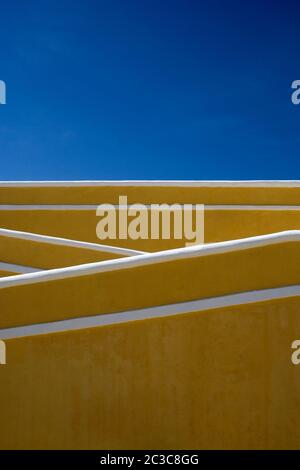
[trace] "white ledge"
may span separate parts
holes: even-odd
[[[5,271],[15,273],[22,273],[24,274],[29,273],[33,273],[41,271],[41,268],[35,268],[27,266],[20,265],[3,262],[0,262],[0,271]]]
[[[217,187],[296,187],[300,187],[300,180],[227,180],[200,181],[198,180],[118,180],[107,181],[99,180],[83,180],[79,181],[0,181],[0,187],[115,187],[121,186],[134,187]]]
[[[4,204],[0,205],[0,211],[96,211],[99,205],[91,204]],[[259,205],[261,204],[254,205],[242,204],[218,205],[202,204],[205,211],[218,211],[222,210],[226,211],[239,210],[253,211],[257,210],[274,211],[291,211],[300,210],[300,205]],[[105,204],[100,204],[103,210],[113,208],[117,210],[123,210],[128,209],[131,205]],[[150,209],[152,204],[145,204],[146,209]],[[164,203],[159,202],[157,203],[153,203],[153,205],[160,205]],[[176,202],[183,206],[190,203],[184,203]],[[191,203],[189,204],[195,207],[195,203]],[[162,210],[169,210],[168,207]]]

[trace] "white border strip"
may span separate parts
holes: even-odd
[[[300,210],[300,205],[254,205],[233,204],[229,205],[204,205],[204,209],[206,210],[213,211],[230,211],[234,210],[251,211],[263,210],[268,211],[291,211]]]
[[[126,311],[117,313],[96,315],[66,320],[2,329],[0,329],[0,338],[3,340],[21,337],[63,332],[123,323],[133,321],[164,317],[210,310],[215,309],[234,306],[300,296],[300,285],[253,291],[187,302],[172,304],[156,307]]]
[[[27,204],[4,204],[0,206],[0,211],[96,211],[99,205],[79,204]],[[259,210],[282,211],[296,211],[300,210],[300,205],[249,205],[245,204],[217,205],[204,204],[204,210],[215,211],[223,210],[224,211],[240,210],[253,211]],[[130,204],[126,206],[115,204],[101,204],[102,210],[113,208],[117,210],[125,210],[129,208]],[[195,206],[195,203],[176,203],[181,205],[188,204]],[[151,204],[144,204],[147,209],[151,209]],[[164,203],[154,203],[152,204],[159,205]]]
[[[4,262],[0,262],[0,271],[4,271],[21,274],[32,273],[38,272],[42,270],[42,268],[36,268],[25,266],[14,264]]]
[[[36,273],[20,275],[0,279],[0,289],[13,286],[37,283],[95,274],[117,270],[126,269],[167,262],[178,260],[225,253],[250,249],[259,247],[285,243],[300,242],[300,230],[293,230],[241,239],[203,245],[198,245],[152,253],[148,253],[131,257],[85,264],[63,268],[53,269]]]
[[[126,256],[133,256],[146,253],[145,252],[117,247],[115,246],[86,242],[69,239],[38,234],[27,232],[5,229],[0,229],[0,237],[2,236],[6,237],[26,240],[35,242],[40,243],[46,243],[50,244],[68,246],[70,247],[86,249],[95,251],[111,253]]]
[[[209,181],[189,180],[119,180],[105,181],[89,180],[83,181],[0,181],[0,187],[82,187],[116,187],[120,186],[124,187],[290,187],[300,187],[300,180],[234,180],[230,181],[218,180]]]

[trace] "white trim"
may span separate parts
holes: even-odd
[[[119,180],[103,181],[99,180],[83,180],[81,181],[0,181],[0,187],[84,187],[117,187],[121,186],[132,187],[300,187],[300,180],[234,180],[230,181],[218,180],[209,181],[191,180]]]
[[[70,246],[70,247],[86,249],[95,251],[111,253],[126,256],[136,256],[134,255],[144,254],[144,252],[142,251],[133,250],[114,246],[80,241],[69,239],[38,234],[27,232],[5,229],[0,229],[0,236],[21,239],[35,242],[40,243],[45,243],[57,245]]]
[[[204,311],[221,308],[287,298],[300,296],[300,285],[252,291],[229,295],[161,306],[127,311],[108,314],[103,314],[65,320],[0,329],[0,336],[1,340],[45,334],[85,329],[107,325],[119,324],[131,321],[143,320]]]
[[[229,211],[235,210],[252,211],[262,210],[269,211],[283,211],[300,210],[300,205],[258,205],[260,204],[254,205],[241,204],[221,205],[208,205],[204,204],[204,210],[215,211],[223,210],[224,211],[228,210]]]
[[[14,264],[4,262],[0,262],[0,271],[4,271],[16,273],[20,274],[33,273],[41,271],[41,268],[36,268],[25,266]]]
[[[0,204],[0,211],[77,211],[96,211],[99,205],[79,204],[7,204]],[[260,210],[281,211],[292,210],[296,211],[300,210],[300,205],[254,205],[242,204],[220,205],[200,204],[204,206],[204,210],[208,210],[212,211],[217,210],[222,210],[227,211],[238,210],[255,211]],[[108,209],[112,207],[117,210],[123,209],[128,209],[131,205],[105,204],[100,204],[104,211],[106,206]],[[188,204],[195,206],[196,203],[176,203],[181,205]],[[151,204],[144,204],[147,209],[151,209]],[[153,203],[154,204],[164,204],[161,202]]]
[[[230,252],[250,249],[263,246],[294,242],[300,242],[300,230],[293,230],[241,239],[203,245],[198,245],[152,253],[148,253],[131,257],[105,261],[49,270],[31,274],[27,274],[0,279],[0,289],[13,286],[37,283],[95,274],[117,270],[126,269],[167,262],[182,259],[186,259]]]

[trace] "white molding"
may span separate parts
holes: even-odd
[[[0,229],[0,236],[25,240],[31,241],[39,243],[47,243],[49,244],[67,246],[77,248],[81,248],[95,251],[104,252],[126,256],[134,256],[140,254],[144,254],[143,251],[134,250],[108,245],[86,242],[63,238],[20,231],[5,229]]]
[[[22,274],[39,272],[40,270],[41,272],[42,268],[35,268],[27,266],[20,265],[3,262],[0,262],[0,271],[4,271]]]
[[[113,180],[109,181],[101,180],[83,180],[81,181],[0,181],[0,187],[13,187],[17,188],[24,187],[117,187],[121,186],[134,187],[300,187],[300,180],[218,180],[209,181],[193,180]]]
[[[220,211],[218,210],[227,211],[237,210],[250,211],[255,211],[259,210],[270,211],[296,211],[300,210],[300,205],[262,205],[256,204],[258,205],[252,204],[253,205],[243,204],[220,205],[208,205],[204,204],[204,210],[215,211]]]
[[[0,279],[0,289],[13,286],[37,283],[95,274],[117,270],[126,269],[167,262],[198,257],[250,249],[263,246],[295,242],[300,242],[300,230],[293,230],[241,239],[203,245],[198,245],[176,249],[144,254],[131,257],[79,265],[63,268],[53,269],[36,273],[13,276],[9,278]]]
[[[79,204],[4,204],[0,205],[0,211],[96,211],[99,205]],[[253,205],[243,204],[220,205],[200,204],[204,206],[204,210],[215,211],[223,210],[224,211],[240,210],[253,211],[261,210],[278,211],[296,211],[300,210],[300,205]],[[117,210],[123,209],[128,209],[131,205],[105,204],[100,204],[103,209],[112,207]],[[195,203],[184,203],[176,202],[184,207],[184,204],[190,204],[195,206]],[[144,204],[147,209],[151,209],[151,204]],[[152,204],[163,204],[162,202]]]
[[[0,339],[3,340],[21,337],[32,336],[44,334],[65,332],[103,326],[150,319],[204,311],[221,308],[255,303],[300,296],[300,285],[292,286],[244,292],[242,293],[204,299],[149,308],[126,311],[116,313],[96,315],[59,321],[35,324],[23,326],[0,329]]]

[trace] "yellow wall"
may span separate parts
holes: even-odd
[[[0,277],[4,277],[13,275],[17,275],[15,274],[17,273],[8,271],[0,270]]]
[[[184,241],[178,240],[108,240],[99,240],[96,235],[96,226],[100,219],[96,214],[95,210],[36,210],[16,211],[0,210],[0,227],[72,239],[104,244],[145,251],[157,251],[185,246]],[[219,211],[205,210],[204,216],[205,224],[205,242],[208,243],[259,235],[286,230],[300,229],[300,210],[291,211],[287,210],[227,210]]]
[[[98,251],[94,249],[81,248],[44,242],[43,243],[20,238],[5,236],[0,233],[0,261],[9,263],[25,265],[43,269],[47,269],[63,267],[86,263],[102,261],[124,257],[118,254],[102,251]]]
[[[108,240],[100,241],[96,235],[96,225],[100,219],[96,215],[96,209],[86,210],[47,210],[41,207],[38,211],[30,209],[30,205],[96,205],[105,203],[118,204],[120,195],[128,196],[128,204],[135,203],[151,204],[156,203],[183,204],[188,203],[210,205],[258,205],[257,209],[250,210],[245,208],[240,210],[232,209],[221,210],[217,208],[205,210],[205,243],[241,238],[292,229],[300,229],[300,209],[287,210],[284,205],[300,207],[300,186],[294,187],[286,183],[286,186],[278,187],[266,182],[264,186],[248,187],[241,184],[237,186],[183,187],[175,183],[170,187],[160,186],[156,182],[151,186],[141,186],[132,184],[131,186],[96,186],[66,186],[16,187],[12,185],[4,187],[0,185],[0,227],[92,242],[108,244],[122,247],[146,251],[157,251],[184,246],[184,241],[176,240]],[[26,210],[1,210],[1,205],[29,205]],[[262,207],[266,206],[284,206],[280,210],[267,210]]]
[[[300,186],[296,187],[273,187],[271,183],[266,183],[264,187],[220,187],[216,186],[210,187],[180,187],[175,181],[174,186],[166,187],[153,184],[149,186],[127,186],[83,186],[77,187],[59,186],[49,187],[45,186],[39,187],[13,187],[2,187],[0,182],[0,204],[99,204],[106,203],[119,204],[119,195],[128,195],[128,203],[142,203],[146,204],[166,202],[164,203],[172,203],[225,204],[296,204],[300,205]]]
[[[291,365],[291,342],[300,336],[299,298],[285,299],[235,307],[63,333],[7,340],[7,365],[0,367],[1,384],[0,389],[0,448],[11,449],[89,449],[154,449],[229,449],[277,449],[300,448],[300,427],[297,420],[300,412],[300,366]]]
[[[217,296],[246,291],[299,284],[300,274],[300,242],[289,242],[244,250],[178,260],[135,267],[130,269],[118,269],[108,272],[72,277],[43,282],[0,288],[0,327],[4,328],[24,324],[37,323],[97,314],[117,312],[137,308],[142,308]]]
[[[291,343],[300,337],[300,296],[236,306],[64,332],[7,339],[7,365],[0,365],[0,449],[215,449],[300,449],[300,427],[296,419],[300,413],[300,367],[291,363]],[[135,259],[119,260],[117,269],[101,272],[102,264],[93,273],[82,275],[88,267],[73,268],[58,278],[35,283],[36,274],[0,280],[0,329],[112,313],[127,311],[278,287],[300,285],[300,241],[275,243],[210,255],[173,259],[121,269],[122,264],[132,263]],[[300,205],[300,187],[213,187],[207,188],[155,187],[2,187],[0,182],[0,227],[91,242],[101,243],[151,252],[183,246],[179,240],[99,240],[96,236],[97,217],[95,210],[31,210],[1,209],[1,204],[85,204],[118,203],[118,195],[128,195],[128,203],[180,203],[258,205]],[[300,228],[300,209],[267,210],[262,208],[245,209],[205,210],[205,243],[228,240]],[[114,254],[22,240],[0,236],[0,261],[48,269],[116,258]],[[53,276],[50,270],[37,276]],[[0,271],[0,276],[11,274]]]

